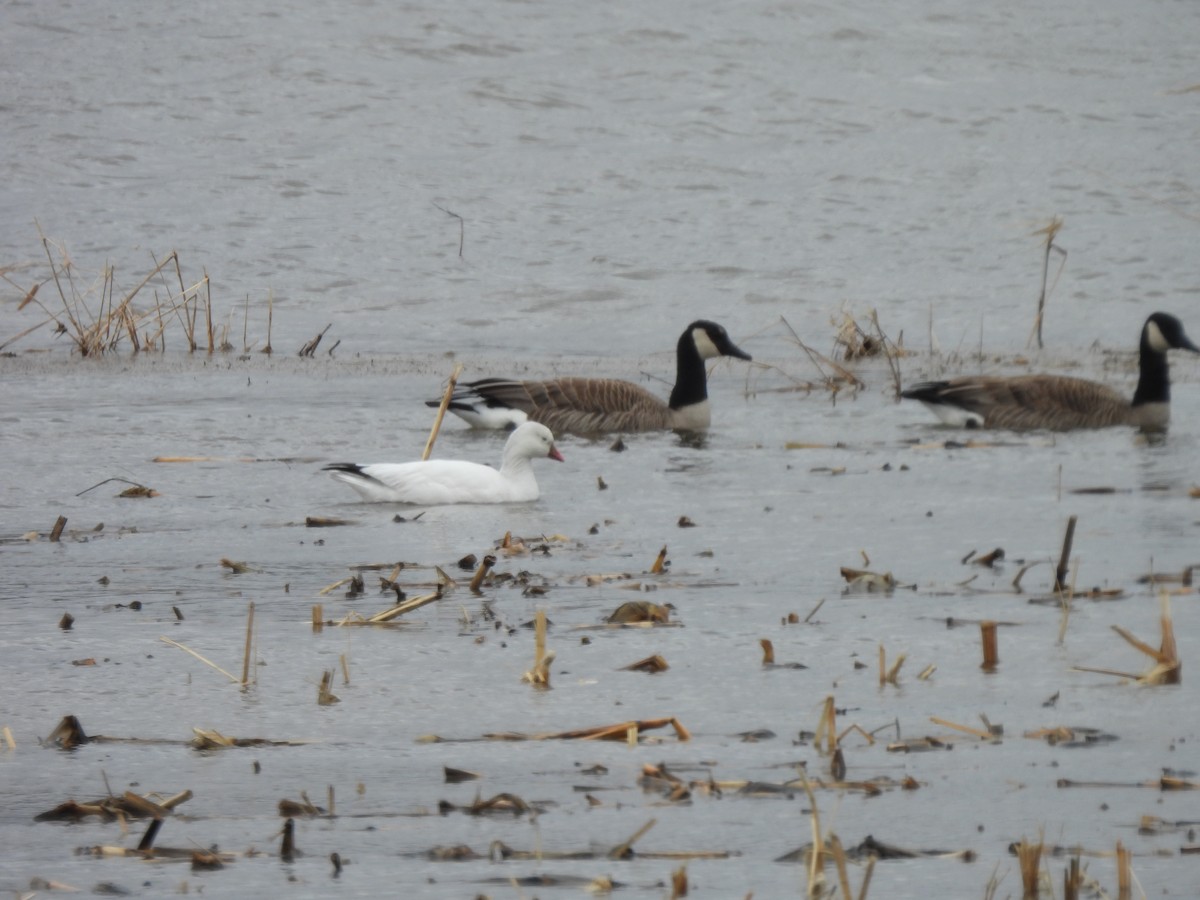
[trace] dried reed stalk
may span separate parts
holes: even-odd
[[[1115,853],[1117,868],[1118,892],[1118,900],[1130,900],[1132,893],[1132,886],[1131,851],[1118,840]]]
[[[554,659],[554,653],[546,651],[546,639],[547,623],[545,610],[538,610],[535,616],[535,656],[533,668],[523,675],[523,679],[534,686],[546,689],[550,689],[550,666]]]
[[[633,845],[651,829],[656,825],[657,820],[652,818],[643,825],[631,836],[625,841],[617,845],[610,850],[608,854],[608,859],[627,859],[632,857],[633,853]]]
[[[422,460],[428,460],[452,397],[459,377],[464,367],[461,363],[457,363],[449,378],[446,389],[441,402],[435,415],[435,419],[421,457]]]
[[[1044,318],[1045,303],[1048,295],[1048,270],[1051,251],[1058,252],[1062,257],[1062,262],[1058,271],[1055,276],[1055,285],[1065,266],[1067,252],[1054,243],[1054,239],[1063,225],[1063,220],[1055,216],[1046,227],[1035,232],[1034,235],[1046,235],[1041,290],[1038,302],[1034,330],[1039,350],[1043,348],[1042,329]],[[1050,284],[1049,291],[1053,290],[1054,284]]]
[[[254,601],[249,602],[245,641],[243,666],[241,683],[243,687],[248,687],[252,653],[252,646],[254,619]]]
[[[365,621],[371,624],[381,624],[442,598],[443,593],[439,585],[439,589],[429,594],[408,600],[372,616]]]
[[[266,344],[261,352],[270,355],[272,352],[271,335],[273,320],[273,290],[268,295],[268,323]]]
[[[1041,839],[1036,843],[1031,843],[1023,837],[1015,846],[1015,850],[1018,860],[1022,883],[1023,897],[1027,900],[1036,900],[1039,894],[1040,870],[1043,845]]]
[[[817,802],[811,784],[806,776],[802,771],[801,776],[802,783],[808,797],[811,809],[810,821],[812,834],[812,848],[808,859],[806,895],[810,898],[817,898],[823,896],[824,880],[824,858],[826,854],[820,823],[820,816]]]
[[[239,679],[235,676],[190,648],[182,644],[164,636],[160,636],[160,640],[168,644],[176,647],[191,655],[203,663],[209,666],[222,674],[228,678],[234,683],[239,683]]]
[[[955,723],[935,716],[931,716],[930,721],[936,724],[967,734],[980,738],[982,740],[993,742],[997,740],[996,735],[989,731]]]
[[[836,713],[834,698],[831,694],[824,701],[819,723],[814,736],[814,746],[819,748],[823,738],[825,742],[825,752],[830,756],[836,751],[838,742],[835,717]]]

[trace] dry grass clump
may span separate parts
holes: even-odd
[[[41,310],[47,318],[0,343],[0,351],[45,326],[54,325],[56,334],[67,335],[80,355],[94,357],[118,350],[124,344],[134,351],[166,351],[168,329],[177,323],[189,351],[206,349],[208,353],[233,351],[229,324],[214,324],[211,284],[206,272],[200,280],[190,284],[185,281],[177,252],[173,251],[161,260],[152,256],[153,266],[128,292],[118,291],[115,267],[107,264],[98,276],[84,284],[65,245],[49,239],[39,228],[39,235],[49,268],[49,275],[27,287],[19,284],[10,276],[11,269],[0,270],[0,277],[24,294],[17,311],[32,305]],[[268,299],[268,336],[261,352],[270,353],[271,303]],[[57,301],[38,298],[48,284],[57,295]],[[246,332],[248,308],[243,326],[243,351],[249,351]]]

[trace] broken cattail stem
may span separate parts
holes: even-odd
[[[846,766],[842,749],[839,746],[834,752],[830,766],[831,774],[834,780],[838,782],[844,781],[846,773]]]
[[[676,900],[679,898],[686,897],[689,889],[686,866],[681,866],[680,868],[672,872],[671,881],[672,887],[671,900]]]
[[[1075,515],[1071,515],[1068,520],[1067,526],[1057,568],[1055,574],[1054,590],[1059,593],[1065,589],[1065,583],[1073,541],[1077,518]]]
[[[1079,900],[1079,890],[1083,883],[1083,876],[1081,870],[1080,856],[1077,855],[1071,859],[1068,869],[1064,871],[1064,900]]]
[[[254,601],[249,602],[242,676],[241,683],[243,687],[247,686],[249,682],[249,676],[252,654],[252,647],[254,616]]]
[[[667,551],[667,547],[665,544],[659,552],[650,570],[650,574],[662,574],[665,569]]]
[[[59,515],[50,533],[49,538],[50,542],[58,542],[67,522],[67,517]]]
[[[886,652],[882,642],[879,646],[878,658],[879,656],[879,687],[882,688],[886,685]]]
[[[312,610],[312,631],[319,632],[323,630],[323,605],[318,603],[313,605]]]
[[[268,320],[266,342],[264,346],[260,352],[268,355],[272,355],[271,335],[273,319],[273,291],[269,291],[268,296]]]
[[[208,354],[211,355],[215,352],[214,329],[212,311],[211,282],[206,271],[202,279],[205,286],[205,310],[206,326],[208,346]]]
[[[422,455],[421,460],[428,460],[453,394],[456,387],[457,380],[463,369],[463,365],[459,363],[455,367],[448,380],[447,387],[437,411],[433,425]]]
[[[482,593],[480,589],[483,581],[492,567],[495,565],[496,557],[492,555],[486,555],[478,566],[470,583],[469,588],[473,594],[477,594]]]
[[[334,675],[334,670],[330,669],[323,672],[318,691],[318,704],[323,706],[333,704],[339,702],[339,698],[332,694],[331,688]]]
[[[998,656],[997,623],[991,620],[980,622],[983,650],[983,662],[981,666],[985,671],[992,672],[997,668],[999,660]]]
[[[157,817],[152,820],[137,847],[137,851],[146,852],[151,851],[158,832],[161,827],[163,820]]]
[[[690,741],[691,737],[690,731],[675,717],[671,717],[670,723],[676,734],[677,739],[682,742]]]
[[[533,666],[530,671],[525,674],[524,679],[536,687],[546,689],[550,688],[550,666],[554,659],[554,653],[546,651],[546,642],[547,620],[544,610],[537,610],[535,617],[535,657]]]
[[[336,815],[335,808],[335,790],[333,784],[327,786],[327,815],[332,818]]]
[[[1131,852],[1118,840],[1116,847],[1116,854],[1118,889],[1118,900],[1130,900],[1132,893]]]
[[[295,854],[295,847],[294,834],[295,824],[294,819],[289,817],[284,824],[280,856],[284,862],[292,862]]]
[[[763,652],[762,661],[762,666],[772,666],[775,662],[773,644],[768,638],[760,639],[760,646]]]
[[[343,677],[343,681],[344,685],[349,685],[350,679],[348,668],[348,662],[345,652],[339,656]]]

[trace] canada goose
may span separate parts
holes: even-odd
[[[533,501],[539,497],[539,491],[531,464],[533,458],[548,457],[562,462],[563,457],[554,445],[553,433],[544,426],[533,422],[520,425],[509,437],[504,447],[502,464],[499,470],[486,465],[461,460],[431,460],[392,464],[367,464],[338,463],[322,467],[336,479],[350,485],[365,501],[385,501],[427,505],[462,503],[493,503]]]
[[[667,404],[644,388],[624,380],[601,378],[564,378],[540,381],[487,378],[458,386],[448,408],[476,428],[505,428],[529,420],[543,423],[558,433],[594,434],[604,432],[634,432],[673,429],[699,431],[710,425],[710,411],[707,393],[705,361],[722,355],[751,360],[751,356],[734,345],[722,325],[699,319],[686,327],[677,344],[677,378]],[[441,401],[427,401],[427,405],[437,407]]]
[[[1008,377],[960,377],[945,381],[920,383],[902,392],[901,397],[919,400],[948,424],[1018,430],[1040,429],[1063,430],[1131,425],[1146,431],[1165,431],[1169,421],[1170,386],[1166,351],[1178,348],[1200,353],[1185,333],[1180,320],[1169,314],[1157,311],[1147,319],[1141,333],[1139,355],[1139,380],[1132,401],[1103,383],[1071,377],[1042,374]]]

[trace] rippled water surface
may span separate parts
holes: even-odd
[[[1,160],[0,448],[8,474],[0,483],[0,718],[16,749],[1,748],[0,889],[25,891],[34,877],[152,897],[187,889],[217,896],[518,896],[509,878],[611,875],[626,896],[664,897],[669,873],[686,863],[692,896],[802,896],[804,867],[775,860],[812,840],[811,803],[801,788],[770,798],[740,795],[735,783],[816,777],[820,823],[850,847],[865,839],[976,856],[879,862],[871,897],[982,896],[994,872],[1005,896],[1021,890],[1009,844],[1024,836],[1084,849],[1089,873],[1115,896],[1114,846],[1125,843],[1146,896],[1192,896],[1187,830],[1138,831],[1144,815],[1172,823],[1196,819],[1191,794],[1153,788],[1164,768],[1197,782],[1196,609],[1189,589],[1171,597],[1184,683],[1147,689],[1078,666],[1141,672],[1151,663],[1110,629],[1115,624],[1158,646],[1160,599],[1139,577],[1196,565],[1200,360],[1175,358],[1174,428],[1153,446],[1128,433],[989,435],[976,447],[892,398],[893,375],[881,359],[853,366],[866,387],[831,394],[792,334],[830,354],[840,312],[869,312],[912,352],[899,361],[904,382],[942,371],[1070,371],[1133,390],[1136,330],[1153,309],[1175,310],[1196,335],[1196,102],[1192,5],[1110,2],[982,7],[965,3],[835,4],[296,4],[284,11],[212,1],[165,12],[149,4],[6,3],[0,10],[6,151]],[[329,460],[397,461],[419,457],[443,381],[460,361],[467,377],[503,373],[624,375],[666,395],[679,330],[700,315],[720,320],[756,363],[719,362],[710,380],[715,426],[702,442],[667,434],[559,441],[566,462],[538,464],[541,500],[512,508],[364,505],[318,470]],[[39,224],[59,265],[68,256],[83,319],[100,309],[100,271],[112,264],[118,298],[173,249],[189,282],[211,276],[214,312],[235,350],[187,356],[180,324],[167,322],[167,351],[80,360],[44,320],[63,309],[38,233]],[[136,844],[142,823],[34,824],[38,812],[127,790],[195,794],[160,831],[159,846],[260,850],[217,872],[76,854],[77,847]],[[372,569],[362,598],[322,591],[363,565],[403,563],[410,596],[441,566],[461,584],[396,628],[310,628],[313,604],[335,619],[388,606]],[[489,732],[543,733],[673,715],[692,733],[648,732],[641,743],[475,741]],[[1050,298],[1043,353],[1026,347],[1040,284],[1043,226],[1058,215],[1067,258]],[[1122,592],[1062,607],[1044,602],[1068,516],[1076,515],[1074,587]],[[492,552],[505,533],[549,540],[544,551],[498,558],[499,581],[473,596],[457,559]],[[298,859],[278,860],[279,800],[306,794],[322,806],[332,785],[337,816],[297,821]],[[875,780],[882,792],[837,786],[810,734],[832,695],[850,784]],[[672,603],[677,628],[607,630],[594,627],[629,598]],[[529,622],[540,608],[552,619],[553,690],[537,692],[519,680],[534,658]],[[503,438],[446,422],[437,455],[497,462]],[[69,753],[37,745],[69,713],[94,735],[163,739],[161,743],[92,743]],[[437,808],[507,791],[539,806],[537,816],[474,817]],[[248,603],[255,603],[254,684],[245,692],[162,636],[240,674]],[[307,744],[200,752],[184,746],[195,728]],[[689,803],[672,803],[637,782],[649,762],[697,782]],[[841,566],[891,572],[902,586],[891,595],[845,593]],[[1060,724],[1116,737],[1079,750],[1024,735]],[[998,671],[980,671],[980,619],[1001,620]],[[879,686],[879,649],[906,656],[897,685]],[[491,841],[546,854],[543,859],[488,861]],[[806,670],[761,667],[762,637]],[[435,863],[427,851],[461,843],[483,858]],[[603,858],[653,818],[631,861]],[[160,496],[125,500],[109,478],[150,485]],[[654,653],[671,667],[656,677],[621,669]],[[320,674],[332,668],[338,705],[317,706]],[[988,743],[943,723],[985,728],[983,716],[1004,734]],[[475,783],[445,784],[444,765],[480,772]],[[1006,558],[992,570],[962,560],[1000,547]],[[904,754],[896,745],[929,735],[941,748]],[[305,528],[309,516],[348,518],[346,528]],[[566,885],[525,887],[525,896],[579,894]],[[329,324],[314,359],[295,352]],[[564,861],[550,855],[587,849],[599,858]],[[57,517],[68,519],[61,542],[46,538]],[[646,573],[666,545],[668,573]],[[350,862],[332,878],[331,852]]]

